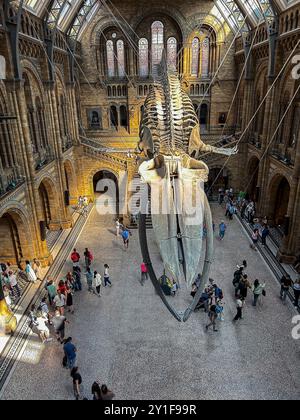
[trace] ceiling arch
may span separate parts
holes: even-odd
[[[77,40],[84,29],[88,21],[98,12],[99,8],[103,7],[107,4],[114,4],[109,0],[25,0],[24,5],[34,13],[44,18],[51,29],[57,27],[68,35],[73,39]],[[229,26],[234,32],[239,31],[243,34],[249,30],[266,20],[270,28],[276,18],[277,12],[283,5],[282,0],[215,0],[215,4]]]

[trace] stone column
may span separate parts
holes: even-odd
[[[19,131],[22,136],[20,140],[20,146],[27,184],[27,188],[29,201],[29,205],[31,210],[32,218],[33,234],[35,235],[34,248],[36,255],[41,261],[43,265],[47,265],[52,261],[52,257],[48,250],[46,241],[41,241],[40,236],[40,230],[39,223],[42,219],[41,213],[42,214],[38,192],[34,187],[34,180],[35,176],[34,163],[31,139],[27,116],[27,108],[23,84],[21,81],[12,93],[15,111],[18,118]]]
[[[59,229],[60,227],[64,229],[70,228],[72,225],[72,218],[69,209],[65,206],[64,197],[64,192],[66,189],[66,181],[64,173],[64,166],[62,148],[62,144],[60,132],[59,117],[58,118],[57,104],[54,85],[55,84],[49,83],[48,88],[49,102],[51,106],[51,110],[53,118],[53,130],[55,134],[54,139],[54,147],[56,158],[57,168],[59,181],[58,190],[58,200],[60,208],[61,220],[53,221],[50,225],[50,229],[55,230]]]
[[[277,255],[278,259],[282,262],[289,263],[294,263],[296,259],[296,253],[299,253],[300,235],[300,131],[298,137],[297,147],[295,159],[294,169],[294,173],[292,177],[291,187],[288,206],[287,213],[287,218],[288,216],[290,221],[289,226],[289,235],[284,237],[282,244],[279,250]]]

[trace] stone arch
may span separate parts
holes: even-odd
[[[201,13],[197,14],[189,19],[189,25],[186,25],[185,32],[185,36],[187,40],[195,30],[200,27],[210,27],[214,30],[216,37],[216,42],[224,42],[229,32],[225,30],[224,22],[223,24],[216,16],[209,13],[205,14]]]
[[[278,172],[272,179],[269,184],[268,191],[268,215],[270,220],[273,225],[278,226],[282,226],[284,223],[288,208],[289,201],[290,195],[291,185],[289,181],[285,175]]]
[[[108,167],[103,166],[99,169],[93,170],[90,174],[90,180],[95,202],[97,208],[100,200],[102,204],[103,193],[105,193],[109,199],[110,209],[111,214],[119,215],[120,209],[120,203],[119,180],[119,174],[114,170]],[[109,184],[112,180],[114,184],[109,191]],[[102,188],[102,185],[106,185]],[[103,184],[100,182],[103,181]]]
[[[53,181],[50,177],[44,177],[39,183],[38,190],[40,198],[40,202],[42,211],[42,215],[43,219],[46,223],[47,227],[51,230],[55,230],[60,219],[59,201],[58,196],[57,190]]]
[[[12,202],[1,209],[0,218],[0,233],[1,237],[0,246],[0,261],[9,262],[14,265],[19,265],[28,259],[31,260],[34,258],[35,254],[33,247],[32,233],[30,227],[30,218],[27,212],[21,204]]]
[[[43,84],[42,80],[37,69],[36,68],[29,60],[25,59],[23,59],[21,65],[22,63],[22,74],[23,78],[25,73],[26,74],[30,81],[32,83],[38,88],[39,92],[36,96],[40,96],[42,98],[41,99],[45,97],[44,93]]]
[[[68,193],[70,204],[75,204],[77,203],[78,193],[77,181],[76,176],[76,172],[73,165],[71,161],[67,159],[67,160],[64,161],[64,174],[66,181],[66,190]]]

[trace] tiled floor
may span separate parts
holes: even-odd
[[[219,326],[219,333],[205,332],[206,315],[202,312],[194,313],[187,323],[178,323],[166,310],[149,282],[143,288],[139,282],[139,267],[141,259],[136,230],[129,251],[124,251],[121,243],[114,235],[114,224],[109,218],[104,221],[94,211],[76,246],[81,251],[87,246],[92,248],[95,258],[95,268],[102,272],[104,263],[110,264],[113,287],[104,289],[102,299],[92,295],[85,290],[75,296],[76,308],[75,315],[71,315],[68,330],[78,348],[78,362],[85,386],[84,393],[90,399],[90,387],[94,379],[107,383],[121,399],[300,399],[300,341],[291,339],[292,318],[296,313],[290,304],[283,305],[278,297],[279,287],[259,255],[250,249],[248,241],[237,221],[230,222],[227,235],[223,242],[215,241],[215,258],[212,270],[212,276],[225,292],[225,321]],[[62,349],[56,341],[42,346],[36,337],[32,336],[2,396],[3,399],[73,399],[71,382],[68,372],[61,367]],[[253,309],[249,295],[243,321],[234,326],[232,319],[235,312],[235,304],[232,294],[232,275],[237,263],[241,262],[246,257],[249,267],[247,271],[251,279],[259,278],[267,283],[267,296],[262,306]],[[183,290],[172,300],[180,307],[191,299]],[[224,216],[218,206],[214,206],[214,216],[216,224]],[[160,264],[156,251],[154,258],[156,265]],[[153,238],[149,239],[153,250]],[[66,270],[71,266],[67,261]]]

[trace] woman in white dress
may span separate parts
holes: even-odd
[[[31,266],[29,261],[26,261],[26,265],[25,272],[27,275],[29,281],[35,283],[36,283],[37,279],[37,277],[32,267]]]

